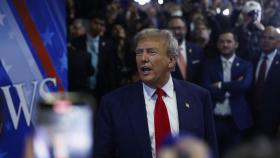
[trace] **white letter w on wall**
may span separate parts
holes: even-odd
[[[18,96],[19,102],[18,110],[16,111],[14,103],[10,89],[11,89],[11,87],[10,85],[2,87],[1,88],[4,94],[10,114],[14,127],[17,130],[19,122],[20,117],[22,112],[23,112],[26,122],[26,123],[29,127],[31,120],[32,112],[34,104],[34,100],[38,83],[37,81],[33,81],[33,87],[31,101],[29,106],[27,105],[26,96],[25,96],[23,88],[24,84],[17,84],[13,85]]]

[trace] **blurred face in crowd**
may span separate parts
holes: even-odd
[[[90,33],[93,37],[97,36],[102,35],[103,31],[104,33],[105,22],[104,20],[97,18],[95,18],[91,20],[90,25]]]
[[[146,11],[148,16],[151,17],[155,17],[157,15],[157,11],[155,7],[153,6],[149,6]]]
[[[227,33],[220,34],[218,39],[217,46],[222,56],[224,56],[226,58],[230,58],[234,53],[238,46],[238,42],[235,39],[233,34],[229,32],[225,32]]]
[[[260,45],[264,53],[268,54],[272,52],[275,48],[276,49],[279,42],[279,33],[277,32],[275,27],[269,26],[270,27],[266,27],[264,31],[262,32],[260,40]]]
[[[170,20],[168,24],[169,29],[172,31],[179,44],[180,45],[183,41],[185,38],[187,31],[187,29],[185,23],[182,19],[178,18],[174,18]]]
[[[201,23],[202,24],[198,24],[195,26],[194,35],[195,36],[193,36],[197,42],[203,42],[201,43],[206,44],[209,40],[210,36],[210,32],[206,25]]]
[[[86,26],[83,26],[82,22],[80,21],[75,21],[73,24],[72,29],[72,33],[73,37],[76,37],[81,36],[86,34]]]
[[[149,38],[145,38],[140,40],[137,45],[135,50],[136,56],[136,60],[139,76],[142,81],[149,86],[154,88],[161,87],[167,82],[170,76],[171,69],[173,68],[176,62],[175,57],[174,59],[169,56],[168,57],[166,45],[163,40],[158,37],[151,37]]]
[[[112,33],[113,31],[113,37],[118,40],[123,39],[127,38],[126,37],[126,34],[124,28],[120,25],[115,25],[113,28]]]

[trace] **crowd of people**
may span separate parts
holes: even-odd
[[[145,84],[145,75],[152,71],[150,67],[139,67],[141,60],[139,54],[143,57],[143,50],[135,49],[142,46],[135,42],[135,35],[141,31],[154,28],[151,33],[162,31],[170,31],[178,43],[177,53],[174,66],[170,72],[172,77],[181,80],[185,80],[205,88],[210,92],[218,147],[220,156],[244,142],[258,135],[264,135],[275,140],[280,138],[280,21],[280,2],[276,0],[210,0],[202,0],[194,1],[190,0],[164,1],[163,5],[155,1],[142,5],[130,0],[108,1],[82,1],[68,0],[68,10],[67,15],[68,33],[69,90],[89,93],[95,97],[98,103],[101,102],[103,96],[118,88],[142,80]],[[130,94],[122,89],[123,96],[132,97],[134,93]],[[147,49],[148,54],[153,57],[154,50]],[[124,120],[123,116],[115,114],[114,118]],[[160,66],[164,67],[165,61],[156,61]],[[151,87],[158,88],[155,83],[151,83]],[[112,103],[111,109],[113,105],[118,107],[120,103]],[[211,121],[203,126],[211,125]],[[94,4],[94,9],[88,9]],[[204,133],[206,138],[211,136]],[[105,140],[110,138],[103,135]],[[140,40],[140,44],[146,43]],[[109,123],[103,120],[103,124]],[[173,58],[169,60],[173,63]],[[104,113],[109,112],[104,109]],[[159,41],[163,40],[157,37]],[[121,136],[128,137],[125,134]],[[148,41],[152,43],[156,41]],[[116,96],[121,94],[114,94]]]

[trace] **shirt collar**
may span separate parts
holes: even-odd
[[[180,48],[184,50],[185,52],[186,48],[186,43],[184,39],[179,47]]]
[[[164,91],[167,96],[172,97],[173,95],[172,96],[174,88],[174,87],[171,75],[170,76],[168,82],[162,87],[161,87],[163,91]],[[143,82],[143,84],[144,92],[145,90],[149,98],[152,98],[156,90],[157,89],[152,88],[148,86]]]
[[[232,57],[231,57],[228,59],[224,58],[226,57],[220,56],[223,63],[224,62],[230,62],[230,64],[232,64],[234,60],[236,55],[234,54],[233,53]]]
[[[94,42],[98,42],[100,38],[100,36],[92,37],[91,35],[87,34],[87,39],[90,41]]]
[[[268,61],[269,60],[273,60],[273,59],[277,53],[277,49],[275,49],[275,50],[268,54],[269,55],[262,53],[261,58],[262,60],[264,56],[267,56]]]

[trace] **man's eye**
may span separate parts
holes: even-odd
[[[151,55],[153,55],[157,54],[157,51],[154,49],[148,49],[148,53]]]
[[[144,53],[143,52],[142,50],[136,50],[135,53],[136,55],[140,55]]]

